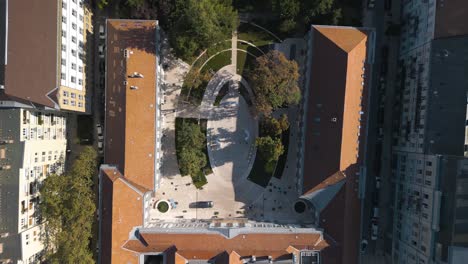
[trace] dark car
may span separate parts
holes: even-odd
[[[214,205],[215,204],[211,201],[197,201],[199,202],[194,202],[189,204],[189,208],[212,208]]]

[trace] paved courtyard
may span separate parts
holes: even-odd
[[[292,206],[298,195],[296,176],[298,123],[297,110],[293,108],[280,111],[288,115],[291,126],[288,160],[282,179],[272,178],[269,185],[265,189],[247,179],[255,158],[255,139],[258,134],[258,122],[250,113],[247,103],[237,90],[241,81],[251,93],[248,83],[240,76],[235,73],[236,66],[231,64],[219,70],[208,84],[204,97],[200,106],[189,106],[178,102],[182,82],[180,77],[186,69],[186,65],[179,65],[168,71],[165,76],[166,86],[164,104],[162,108],[164,114],[163,127],[162,155],[163,163],[161,170],[162,178],[160,186],[153,200],[153,204],[159,200],[171,200],[175,206],[165,213],[161,213],[155,208],[150,211],[150,220],[155,221],[178,221],[182,219],[245,218],[260,221],[269,221],[279,223],[306,223],[308,217],[294,213]],[[178,169],[175,148],[174,120],[176,116],[180,117],[208,119],[207,128],[207,139],[208,153],[213,173],[207,176],[208,183],[201,189],[196,189],[189,176],[182,177]],[[213,105],[218,92],[227,81],[230,85],[229,91],[218,106]],[[215,207],[204,209],[190,208],[190,204],[197,201],[213,201]]]

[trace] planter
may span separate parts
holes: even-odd
[[[155,205],[155,209],[156,209],[161,213],[166,213],[171,210],[169,202],[165,200],[159,200]]]

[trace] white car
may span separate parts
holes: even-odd
[[[100,25],[99,28],[99,36],[101,39],[105,39],[105,29],[104,25]]]
[[[376,176],[375,181],[376,179],[376,189],[380,189],[381,181],[381,180],[380,176]]]
[[[377,223],[372,223],[371,226],[371,240],[377,240],[378,231],[378,227]]]
[[[104,58],[105,49],[105,45],[103,44],[101,45],[99,45],[98,50],[99,54],[99,58]]]
[[[367,249],[368,241],[365,239],[364,238],[361,242],[361,253],[365,253],[366,249]]]

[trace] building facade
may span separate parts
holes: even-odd
[[[0,88],[0,107],[39,107],[80,112],[89,112],[87,87],[91,86],[91,78],[85,78],[92,73],[88,58],[92,47],[91,43],[93,28],[91,23],[92,15],[88,6],[83,0],[57,0],[41,2],[32,2],[24,0],[15,1],[1,0],[2,21],[1,42],[4,47],[1,51],[3,60],[1,69]]]
[[[59,174],[63,173],[64,169],[66,150],[66,119],[64,115],[56,112],[40,111],[16,108],[0,110],[0,263],[38,263],[43,253],[43,244],[41,240],[43,236],[43,226],[41,217],[38,211],[39,199],[39,189],[42,181],[51,173]]]
[[[395,83],[395,94],[392,145],[391,201],[390,210],[393,217],[384,236],[384,240],[390,238],[391,247],[387,247],[392,263],[460,263],[455,261],[456,257],[466,253],[467,240],[464,236],[464,216],[455,213],[464,207],[463,191],[456,186],[464,181],[467,161],[465,158],[468,74],[468,27],[463,18],[468,14],[468,4],[463,1],[402,1],[401,14],[401,33],[397,79]],[[451,231],[458,226],[457,235]]]

